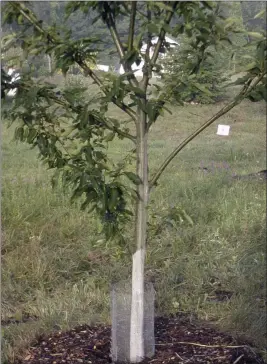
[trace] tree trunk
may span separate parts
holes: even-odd
[[[130,361],[133,363],[139,363],[144,357],[144,277],[144,267],[146,246],[147,224],[148,185],[148,161],[147,140],[146,119],[146,115],[143,111],[139,110],[139,119],[137,123],[137,168],[136,172],[142,182],[137,188],[138,194],[136,209],[135,235],[137,247],[136,253],[133,255],[132,278],[132,294],[131,317],[130,340]]]

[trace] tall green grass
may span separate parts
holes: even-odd
[[[217,122],[231,125],[230,136],[220,137],[216,135],[216,125],[212,126],[182,151],[168,168],[151,196],[146,274],[154,277],[156,292],[156,310],[158,314],[182,311],[191,312],[206,320],[215,322],[218,326],[235,334],[245,336],[262,350],[266,341],[266,313],[265,246],[266,236],[265,213],[266,184],[258,181],[234,181],[230,174],[252,173],[264,169],[266,164],[265,125],[265,104],[245,101]],[[131,273],[131,258],[126,249],[106,243],[101,239],[101,227],[95,217],[80,211],[78,204],[70,205],[68,196],[59,189],[52,190],[50,183],[50,174],[37,158],[37,153],[26,145],[12,142],[14,127],[8,129],[4,123],[2,133],[3,146],[2,181],[2,320],[15,319],[20,322],[28,314],[35,320],[4,325],[2,335],[3,360],[11,364],[15,356],[23,354],[27,346],[39,333],[70,328],[80,323],[109,322],[109,288],[111,282],[128,277]],[[150,158],[150,173],[154,172],[171,150],[185,137],[219,109],[221,105],[204,106],[172,107],[173,114],[161,118],[153,126],[149,142]],[[124,141],[113,143],[109,154],[118,158],[129,145]],[[217,301],[215,291],[227,291],[231,296],[230,300]],[[184,210],[194,223],[179,218],[173,213],[174,209]],[[213,173],[205,174],[199,167],[217,165]],[[112,113],[119,118],[121,114],[112,109]],[[127,231],[130,240],[133,232]],[[224,162],[228,169],[222,167]]]

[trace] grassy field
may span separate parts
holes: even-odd
[[[266,341],[266,306],[265,257],[266,233],[265,215],[266,184],[258,181],[238,181],[230,179],[232,174],[252,173],[266,168],[266,153],[265,104],[245,101],[211,127],[184,149],[168,168],[160,180],[159,187],[151,194],[149,237],[146,268],[148,274],[155,279],[157,315],[180,311],[192,312],[200,318],[216,324],[222,329],[247,338],[263,352]],[[50,174],[36,157],[37,153],[24,144],[17,144],[12,141],[14,128],[8,129],[3,122],[2,131],[2,294],[2,336],[3,362],[10,363],[16,355],[25,355],[25,350],[38,334],[60,329],[64,330],[81,323],[110,322],[109,307],[109,282],[129,277],[131,270],[131,257],[127,254],[127,250],[101,241],[100,226],[94,217],[80,211],[78,205],[70,205],[68,196],[63,194],[60,189],[52,190],[50,183]],[[173,114],[159,119],[152,129],[149,145],[151,174],[181,140],[220,109],[222,105],[171,107]],[[193,225],[175,217],[172,208],[184,209],[193,221]],[[231,125],[230,135],[226,137],[216,136],[218,123]],[[110,153],[119,156],[128,146],[125,141],[112,145]],[[172,224],[161,224],[163,216],[168,216]],[[198,168],[204,166],[214,170],[207,174]],[[223,299],[223,294],[228,295],[230,299]]]

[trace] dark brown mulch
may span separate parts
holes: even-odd
[[[143,364],[216,364],[266,364],[261,357],[256,354],[247,344],[240,344],[230,336],[205,325],[191,322],[187,317],[181,315],[170,317],[158,317],[155,321],[156,352],[154,357],[143,361]],[[91,364],[104,364],[111,363],[110,354],[110,343],[111,331],[110,327],[102,326],[93,326],[83,325],[67,332],[57,332],[51,335],[40,337],[35,345],[31,347],[23,359],[17,359],[14,364],[57,364],[61,363],[70,364],[86,363]]]

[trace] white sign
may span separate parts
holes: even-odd
[[[102,70],[100,71],[108,72],[109,70],[109,66],[107,65],[103,65],[97,64],[96,68],[98,69],[96,70]]]
[[[230,126],[228,125],[219,125],[218,124],[217,135],[228,136],[230,131]]]

